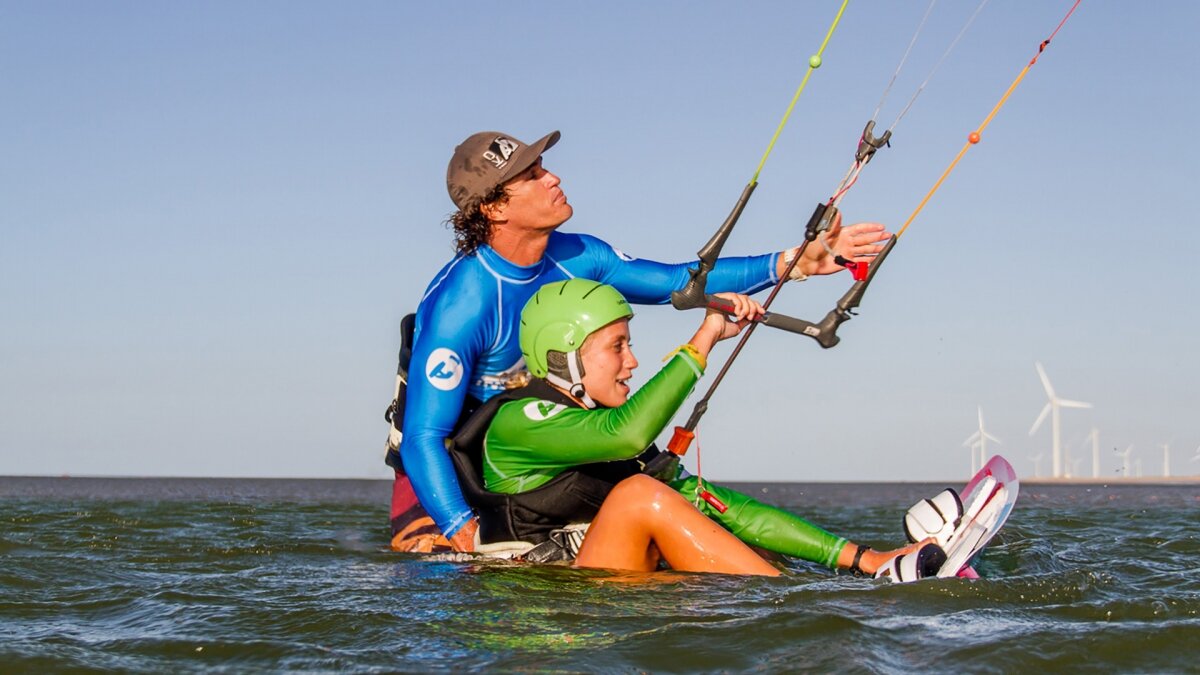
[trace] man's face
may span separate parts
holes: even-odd
[[[506,182],[507,202],[501,205],[495,205],[489,216],[493,222],[503,222],[512,227],[536,230],[555,229],[572,216],[573,210],[559,186],[560,180],[557,176],[545,170],[540,156],[533,166]]]

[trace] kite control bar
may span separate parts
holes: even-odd
[[[714,268],[721,251],[748,202],[757,184],[755,181],[747,184],[729,215],[707,244],[698,251],[699,265],[694,269],[689,269],[690,279],[683,289],[671,292],[671,303],[676,309],[683,310],[705,307],[709,301],[705,291],[708,273]]]
[[[731,214],[709,243],[699,252],[700,264],[698,268],[689,270],[692,277],[683,289],[672,293],[671,302],[678,309],[708,308],[730,314],[734,314],[734,308],[725,300],[715,295],[705,293],[707,275],[715,264],[716,259],[741,211],[753,190],[753,184],[747,186]],[[826,204],[818,204],[808,222],[805,233],[805,239],[796,254],[789,262],[780,278],[787,279],[808,246],[821,233],[828,230],[838,213],[837,209]],[[821,332],[819,326],[804,320],[777,313],[766,312],[754,322],[774,328],[815,337]]]
[[[854,311],[860,304],[866,290],[878,269],[898,240],[894,235],[870,263],[855,263],[851,261],[843,262],[851,271],[856,281],[842,297],[837,304],[815,327],[816,333],[803,333],[812,337],[824,348],[830,348],[840,343],[840,337],[836,333],[839,326],[854,316]]]
[[[754,322],[776,328],[811,337],[822,347],[827,349],[835,346],[840,342],[840,338],[836,333],[839,326],[855,315],[854,309],[858,307],[879,266],[898,240],[893,236],[871,263],[857,263],[846,260],[841,262],[851,270],[856,281],[835,306],[820,322],[815,323],[789,316],[770,312],[766,312]],[[733,306],[718,296],[708,295],[707,307],[730,314],[734,311]]]

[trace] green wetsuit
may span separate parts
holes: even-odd
[[[620,407],[589,410],[532,398],[513,401],[500,406],[484,438],[483,471],[486,488],[497,493],[516,494],[537,488],[570,468],[589,463],[630,459],[642,453],[668,424],[704,372],[701,364],[684,350],[674,353],[664,367]],[[762,503],[746,495],[707,482],[703,485],[729,508],[723,514],[698,496],[698,478],[686,475],[668,483],[706,514],[747,544],[836,568],[836,559],[847,541],[790,513]]]

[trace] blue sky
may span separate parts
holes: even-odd
[[[0,474],[382,477],[383,409],[391,397],[398,323],[452,252],[443,171],[454,145],[474,131],[497,128],[529,141],[556,128],[564,134],[544,163],[561,177],[576,214],[563,229],[590,232],[639,257],[676,261],[691,258],[725,216],[750,176],[839,4],[824,2],[488,3],[0,3],[0,233]],[[904,237],[833,351],[792,335],[759,330],[719,391],[700,429],[705,476],[728,480],[960,480],[969,472],[963,441],[975,428],[977,404],[1020,474],[1032,475],[1031,455],[1049,455],[1050,430],[1026,434],[1045,401],[1033,364],[1040,359],[1062,396],[1095,403],[1094,410],[1064,412],[1064,443],[1099,428],[1104,475],[1121,467],[1113,448],[1132,444],[1146,474],[1161,473],[1161,443],[1172,441],[1174,474],[1200,473],[1197,381],[1200,283],[1189,262],[1197,245],[1192,148],[1200,77],[1194,45],[1200,6],[1182,1],[1145,4],[1085,1],[988,130]],[[727,253],[758,253],[796,244],[814,204],[829,197],[927,5],[857,0],[849,8],[768,164]],[[989,4],[842,204],[846,219],[900,225],[1071,4],[1029,1]],[[888,125],[977,5],[942,1],[936,8],[879,118]],[[700,316],[663,307],[641,309],[633,327],[643,382],[663,354],[689,336]],[[786,287],[777,311],[813,318],[823,316],[850,283],[841,275]]]

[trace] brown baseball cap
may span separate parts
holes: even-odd
[[[457,146],[447,168],[447,187],[450,197],[459,209],[463,209],[473,200],[481,199],[501,184],[532,166],[545,150],[553,146],[560,139],[560,131],[554,131],[532,144],[527,144],[505,133],[492,131],[486,131],[473,134]]]

